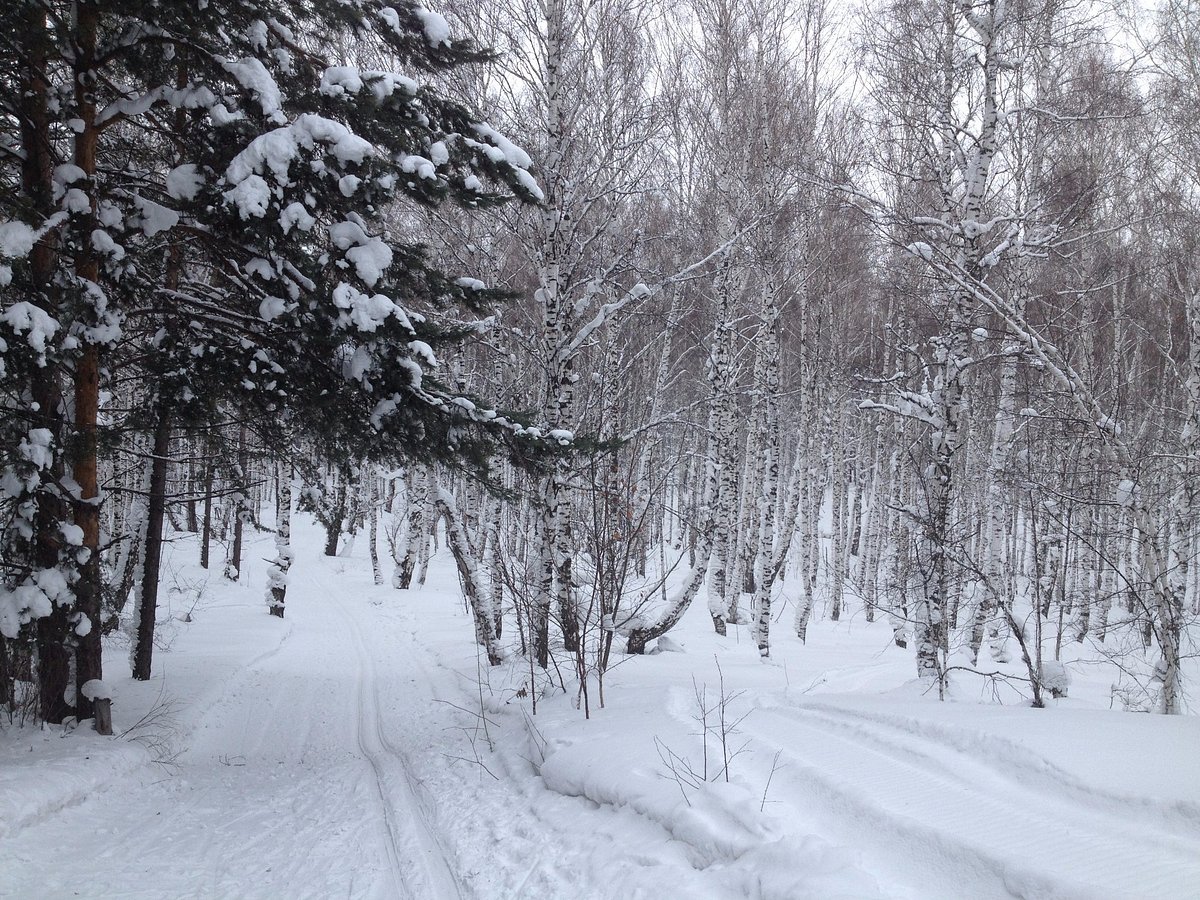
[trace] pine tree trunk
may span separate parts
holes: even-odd
[[[74,587],[76,599],[76,714],[80,719],[93,718],[97,703],[107,706],[108,700],[92,701],[80,690],[87,681],[102,680],[100,527],[101,501],[98,478],[98,429],[101,365],[101,352],[98,344],[85,344],[76,362],[74,374],[74,412],[75,434],[72,473],[79,490],[75,510],[75,523],[83,533],[82,549],[87,555],[78,568],[79,578]],[[74,162],[89,179],[94,179],[97,171],[97,148],[100,135],[90,77],[95,61],[99,8],[92,5],[78,5],[75,24],[75,97],[81,126],[74,139]],[[100,283],[100,260],[89,239],[83,240],[76,252],[75,275],[84,282]],[[90,235],[89,220],[94,221],[94,212],[81,223],[85,233]],[[96,198],[91,196],[91,210],[97,209]]]
[[[186,529],[188,533],[195,534],[199,533],[200,528],[195,494],[198,486],[196,476],[197,471],[196,460],[190,459],[188,467],[188,472],[185,490],[188,499],[185,504],[185,513]],[[191,441],[185,442],[186,456],[192,456],[195,451]]]
[[[200,556],[199,563],[202,568],[208,569],[210,564],[210,550],[213,533],[212,515],[214,474],[213,449],[211,437],[206,440],[206,450],[202,523]]]
[[[46,59],[51,40],[47,32],[45,11],[34,4],[27,4],[25,28],[38,38],[27,43],[31,56],[19,70],[18,89],[9,100],[19,108],[18,119],[25,156],[21,161],[22,190],[36,205],[35,214],[48,219],[57,209],[54,194],[55,140],[51,133]],[[76,712],[68,696],[71,686],[70,610],[56,604],[48,617],[38,619],[34,627],[38,712],[41,721],[58,724]],[[47,474],[58,481],[66,474],[64,448],[64,389],[58,370],[47,365],[30,372],[31,392],[36,405],[36,415],[31,425],[49,430],[55,457]],[[63,566],[61,525],[70,520],[67,504],[54,493],[44,492],[38,498],[31,562],[40,570]],[[48,235],[37,242],[29,254],[30,276],[38,290],[30,299],[40,306],[37,294],[45,295],[51,304],[60,291],[54,280],[59,266],[59,248],[53,236]],[[15,648],[12,661],[15,677],[20,673]],[[54,315],[53,305],[44,312]],[[14,648],[28,645],[14,642]]]
[[[158,590],[159,585],[166,490],[172,425],[170,409],[161,404],[158,409],[150,465],[149,495],[147,505],[144,544],[142,549],[136,639],[132,663],[132,675],[135,680],[148,681],[151,674],[154,634],[156,622]]]
[[[239,429],[238,459],[236,475],[237,483],[232,505],[233,511],[233,539],[225,570],[225,577],[233,581],[239,581],[241,575],[244,520],[248,509],[248,499],[245,493],[247,489],[246,429],[244,425]]]

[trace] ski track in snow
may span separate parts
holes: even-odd
[[[429,823],[427,811],[418,798],[409,764],[402,751],[389,741],[385,733],[379,693],[380,685],[373,657],[369,651],[360,625],[344,603],[335,603],[352,635],[359,668],[358,691],[358,746],[372,767],[385,818],[389,860],[395,885],[415,900],[462,900],[463,895],[447,853]],[[414,846],[419,853],[413,854],[400,849]],[[325,596],[334,596],[327,588]],[[392,792],[399,794],[399,804]]]
[[[741,728],[770,746],[780,747],[788,764],[772,784],[772,793],[787,792],[787,801],[818,816],[830,833],[849,845],[858,845],[870,859],[887,860],[900,873],[911,873],[914,863],[930,875],[922,898],[1058,898],[1078,900],[1200,897],[1200,844],[1194,819],[1169,831],[1146,816],[1140,816],[1115,800],[1036,777],[1037,764],[1020,773],[996,766],[991,758],[919,737],[918,723],[902,720],[899,725],[857,711],[825,705],[758,706]]]
[[[488,686],[489,679],[508,670],[490,670],[463,636],[471,631],[459,597],[443,595],[432,584],[395,604],[389,599],[370,605],[376,626],[366,636],[378,658],[403,658],[404,666],[388,670],[381,685],[389,698],[388,730],[404,729],[410,751],[405,753],[416,805],[433,834],[449,836],[457,853],[445,855],[454,861],[462,896],[484,900],[677,900],[731,900],[728,893],[714,893],[689,863],[687,850],[656,823],[625,809],[616,809],[549,790],[537,773],[519,736],[525,732],[516,707],[508,708],[515,720],[489,712],[496,752],[484,751],[483,763],[491,774],[471,762],[471,732],[479,731],[480,680],[486,696],[500,685]]]
[[[352,610],[332,590],[321,561],[297,565],[298,575],[278,645],[250,659],[210,696],[193,705],[177,772],[147,766],[128,783],[113,785],[60,814],[43,816],[0,846],[0,896],[36,900],[82,896],[135,898],[194,897],[234,898],[331,897],[457,900],[463,896],[437,841],[422,818],[401,753],[383,732],[377,671]],[[34,864],[40,847],[77,845],[80,833],[94,836],[95,854],[70,854],[47,872]]]

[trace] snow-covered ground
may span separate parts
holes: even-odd
[[[787,898],[1200,898],[1200,719],[1109,711],[1105,676],[1081,665],[1069,699],[1044,710],[970,702],[939,703],[914,691],[911,654],[891,646],[887,624],[813,622],[806,647],[780,629],[771,663],[761,663],[746,636],[715,637],[700,604],[672,635],[671,651],[618,661],[607,677],[603,710],[592,690],[590,719],[519,660],[492,670],[476,654],[451,559],[437,555],[426,588],[405,592],[372,585],[362,540],[354,558],[323,558],[320,534],[300,518],[286,620],[269,617],[262,601],[268,545],[250,545],[241,586],[189,565],[195,549],[181,539],[169,561],[156,674],[147,684],[130,681],[120,645],[106,661],[118,738],[11,727],[0,731],[0,896],[23,898],[540,898]],[[724,698],[729,780],[725,778],[718,708]],[[700,703],[709,709],[706,782]]]

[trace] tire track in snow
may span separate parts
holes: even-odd
[[[921,897],[1088,898],[1200,897],[1200,842],[1188,841],[1157,827],[1149,836],[1064,794],[1024,786],[991,770],[973,755],[927,742],[906,741],[868,723],[846,722],[822,710],[788,707],[758,707],[741,728],[765,744],[779,746],[789,765],[771,786],[793,795],[792,804],[810,810],[844,840],[857,843],[867,854],[880,856],[909,881],[915,868]]]
[[[446,852],[429,823],[426,811],[418,799],[409,766],[402,752],[389,742],[383,729],[377,670],[359,624],[343,603],[334,601],[333,605],[340,611],[351,633],[360,673],[358,682],[359,720],[358,745],[372,767],[385,818],[387,848],[393,879],[399,892],[416,900],[462,900],[463,894]],[[391,796],[391,790],[397,786],[400,790],[409,814],[401,817]],[[401,853],[399,847],[406,843],[405,838],[411,838],[419,853]],[[405,877],[402,859],[413,864],[408,870],[425,875],[419,878]],[[399,778],[389,778],[387,759],[393,760],[399,770]]]
[[[1053,792],[1063,804],[1088,808],[1109,820],[1113,827],[1128,828],[1131,816],[1139,819],[1139,826],[1159,833],[1157,838],[1169,842],[1184,836],[1192,843],[1183,844],[1190,850],[1200,838],[1200,812],[1195,803],[1126,797],[1106,791],[1102,786],[1088,784],[1071,773],[1055,766],[1035,751],[1000,735],[959,728],[910,718],[816,702],[804,702],[794,708],[889,747],[903,747],[907,753],[947,766],[974,786],[989,781],[1004,789],[1036,793],[1040,801]]]

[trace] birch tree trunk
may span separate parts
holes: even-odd
[[[775,554],[777,544],[784,543],[776,530],[778,487],[780,472],[779,451],[778,400],[780,390],[778,316],[774,284],[766,288],[763,314],[765,335],[765,344],[760,351],[762,358],[762,417],[761,456],[758,470],[759,494],[758,527],[754,604],[755,614],[755,639],[761,658],[770,656],[771,593],[777,570]]]
[[[713,561],[708,587],[709,611],[718,634],[725,635],[728,609],[727,590],[731,549],[731,532],[734,525],[732,508],[736,501],[736,409],[733,366],[735,332],[733,321],[735,294],[733,286],[732,261],[728,253],[723,256],[715,282],[717,313],[707,375],[712,397],[709,416],[710,447],[709,464],[715,472],[717,490],[712,499],[713,513],[710,555]]]
[[[426,520],[429,490],[428,485],[430,474],[426,465],[416,464],[411,467],[409,478],[406,480],[408,503],[407,541],[403,557],[397,568],[394,584],[397,589],[409,589],[420,560],[423,545],[428,543]]]
[[[284,617],[288,575],[294,557],[290,541],[290,530],[292,499],[291,488],[291,464],[280,460],[276,465],[276,478],[278,486],[278,513],[275,537],[276,555],[268,567],[266,599],[270,614],[280,618]]]
[[[453,495],[439,486],[436,490],[436,505],[446,522],[446,538],[460,575],[460,580],[473,617],[476,640],[484,648],[490,665],[494,666],[501,665],[503,658],[495,629],[496,614],[490,589],[477,557],[472,551]]]
[[[367,513],[369,517],[369,551],[372,567],[374,584],[379,585],[384,584],[378,549],[378,523],[380,512],[379,475],[371,468],[369,476],[369,499]]]
[[[831,500],[831,540],[828,575],[830,598],[830,619],[835,622],[840,620],[842,611],[844,586],[846,574],[846,548],[847,464],[845,456],[845,430],[843,409],[839,402],[835,419],[830,466],[833,488]]]
[[[1004,476],[1010,456],[1016,418],[1015,413],[1018,356],[1011,352],[1006,354],[1001,364],[999,390],[986,478],[984,541],[982,568],[984,578],[983,595],[976,608],[969,643],[972,665],[977,663],[986,630],[996,612],[999,604],[1012,602],[1000,592],[1006,580],[1004,570],[1005,527],[1010,506],[1004,487]],[[998,630],[993,624],[993,632]]]

